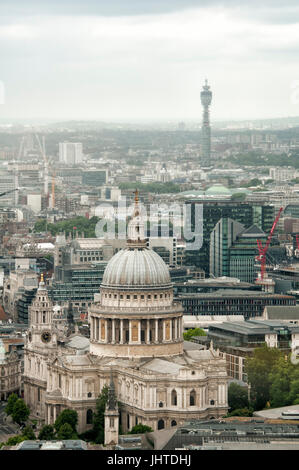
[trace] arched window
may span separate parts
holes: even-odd
[[[93,411],[90,409],[88,409],[86,415],[86,423],[88,424],[92,424],[93,420]]]
[[[161,418],[158,422],[158,430],[164,429],[165,425],[164,424],[164,420],[162,419]]]
[[[178,423],[174,420],[171,421],[171,426],[176,426],[177,424]]]
[[[210,400],[210,405],[215,405],[215,401],[214,400]]]
[[[196,394],[194,390],[193,389],[190,393],[190,403],[189,401],[190,406],[194,406],[195,404],[196,398]]]
[[[171,405],[176,406],[177,406],[177,394],[176,390],[172,390],[171,395]]]
[[[163,407],[163,402],[161,400],[159,403],[159,407]]]

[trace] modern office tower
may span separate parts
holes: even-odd
[[[63,143],[59,143],[59,161],[60,163],[71,164],[78,164],[82,162],[83,158],[82,143],[64,142]]]
[[[205,84],[203,87],[203,91],[201,91],[201,102],[203,106],[203,118],[201,140],[201,161],[203,165],[208,166],[210,165],[211,136],[211,132],[209,116],[209,107],[211,103],[212,97],[212,92],[210,91],[210,87],[207,83],[207,80],[205,80]]]
[[[89,170],[83,171],[82,176],[82,184],[85,185],[92,186],[96,187],[105,185],[107,183],[108,179],[108,170],[106,169],[100,170],[93,169]]]
[[[211,232],[210,241],[210,274],[216,277],[225,276],[230,276],[230,261],[229,250],[239,234],[244,230],[244,225],[229,218],[221,218],[219,221]]]
[[[210,236],[215,226],[221,218],[226,217],[230,218],[237,222],[243,224],[245,228],[249,228],[254,224],[256,224],[258,204],[250,204],[247,202],[241,203],[232,201],[215,199],[216,200],[203,200],[200,202],[192,200],[186,201],[186,205],[191,205],[191,214],[190,227],[193,233],[197,225],[195,220],[196,214],[195,206],[199,204],[203,204],[203,242],[200,249],[186,249],[186,264],[199,267],[205,271],[207,277],[209,273],[210,265]],[[268,208],[260,209],[258,218],[261,222],[257,225],[266,233],[270,232],[275,216],[275,208],[271,205],[262,204],[260,205]]]
[[[244,282],[253,283],[257,277],[257,270],[255,258],[258,254],[257,243],[257,239],[261,240],[263,245],[266,243],[266,234],[258,227],[254,225],[246,229],[243,225],[229,218],[221,218],[211,233],[210,240],[210,274],[216,277],[227,276],[239,279]]]
[[[231,277],[235,277],[241,280],[241,281],[253,283],[256,279],[259,268],[255,259],[258,254],[257,243],[257,239],[261,240],[263,246],[265,246],[267,235],[258,227],[253,225],[236,236],[236,238],[229,250],[229,272]]]

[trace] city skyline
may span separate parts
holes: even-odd
[[[277,1],[268,1],[260,8],[257,2],[244,3],[233,0],[222,3],[217,1],[201,2],[196,1],[128,2],[96,2],[89,0],[82,5],[78,2],[31,2],[14,1],[1,3],[0,46],[2,57],[2,75],[0,79],[4,89],[5,99],[0,108],[0,119],[30,119],[34,118],[100,120],[201,120],[200,92],[204,79],[208,78],[214,94],[213,120],[232,120],[276,118],[299,115],[299,102],[297,90],[299,86],[296,59],[299,40],[298,26],[299,8],[295,1],[287,0],[282,11]]]

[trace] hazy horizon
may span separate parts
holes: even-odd
[[[117,122],[172,121],[201,121],[202,109],[200,101],[200,93],[205,77],[209,81],[213,95],[211,110],[211,122],[277,119],[299,116],[299,74],[297,60],[299,45],[299,4],[294,0],[285,0],[283,7],[275,0],[263,2],[262,7],[257,1],[225,0],[198,1],[194,0],[133,0],[129,1],[73,0],[46,0],[42,3],[36,0],[2,0],[0,7],[0,45],[2,64],[0,80],[5,90],[5,101],[0,106],[0,120],[49,120],[53,121],[90,120]]]

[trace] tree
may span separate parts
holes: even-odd
[[[55,431],[53,426],[51,425],[44,425],[40,431],[38,435],[38,439],[41,440],[53,440],[55,437]]]
[[[233,410],[233,411],[228,413],[226,416],[227,417],[241,416],[242,417],[249,417],[253,416],[253,410],[254,409],[245,407],[246,408],[237,409]]]
[[[129,433],[130,434],[140,434],[148,432],[153,432],[153,429],[150,427],[146,425],[139,423],[133,427]]]
[[[28,439],[25,436],[21,435],[17,435],[9,438],[5,444],[5,445],[10,446],[14,446],[21,442],[22,442]]]
[[[22,399],[18,399],[15,403],[13,408],[12,417],[13,421],[19,424],[20,425],[25,423],[29,417],[30,411],[28,407]]]
[[[7,405],[5,409],[6,414],[8,415],[12,415],[14,406],[18,399],[18,397],[15,393],[11,393],[13,394],[9,395]]]
[[[238,384],[234,382],[233,382],[229,385],[228,392],[228,403],[230,408],[230,412],[234,410],[239,409],[248,408],[249,404],[248,399],[248,394],[246,388],[241,386]]]
[[[93,430],[94,442],[99,444],[104,443],[104,431],[105,419],[104,415],[108,398],[108,386],[104,385],[96,403],[96,411],[94,415],[93,424]]]
[[[239,192],[237,193],[232,194],[231,199],[233,201],[245,201],[246,197],[246,193]]]
[[[78,437],[72,426],[68,423],[66,422],[60,426],[58,431],[57,434],[57,438],[60,439],[64,440],[71,439],[77,439]]]
[[[248,382],[251,386],[251,396],[253,399],[254,410],[259,410],[264,408],[266,404],[270,399],[270,394],[271,380],[270,375],[273,371],[278,360],[283,356],[282,352],[275,348],[268,348],[265,344],[263,347],[257,348],[254,351],[253,357],[247,359],[245,365],[246,372],[248,377]]]
[[[188,329],[185,333],[184,331],[183,336],[185,341],[190,341],[193,336],[205,336],[207,335],[205,331],[203,329],[199,328],[195,328],[193,329]]]
[[[290,383],[290,389],[289,396],[288,398],[290,403],[294,405],[298,405],[299,403],[299,378],[297,378]]]
[[[240,183],[240,187],[250,187],[262,185],[262,181],[257,178],[254,178],[248,181],[244,182],[242,182]]]
[[[74,433],[76,433],[76,428],[78,421],[78,414],[75,410],[69,409],[65,409],[60,413],[55,422],[54,425],[55,428],[57,433],[59,432],[60,428],[61,427],[65,424],[69,424],[71,427]]]
[[[270,389],[270,403],[271,407],[277,407],[286,406],[292,403],[289,398],[290,390],[290,384],[293,370],[294,366],[290,361],[287,361],[282,357],[278,359],[269,376],[271,384]]]
[[[31,426],[28,425],[23,429],[22,436],[26,437],[26,440],[35,440],[36,438],[35,434]]]

